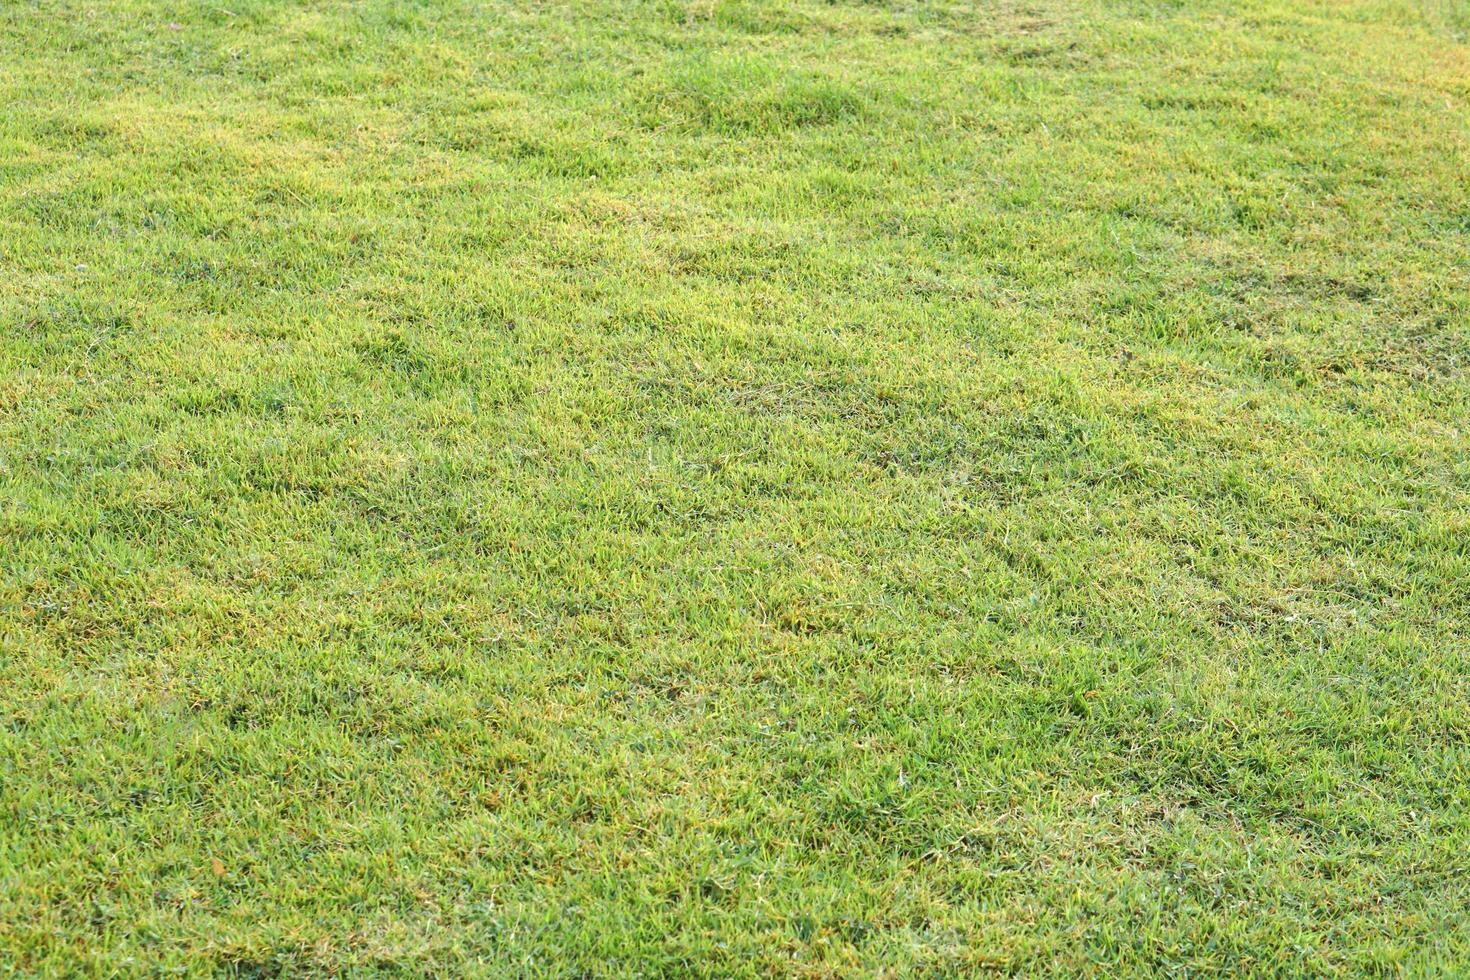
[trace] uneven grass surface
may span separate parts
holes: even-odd
[[[0,969],[22,974],[844,974],[866,972],[1417,974],[1470,968],[1470,20],[1459,0],[997,0],[650,0],[639,2],[32,0],[0,5]]]

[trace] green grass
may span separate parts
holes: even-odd
[[[28,1],[0,6],[0,970],[24,975],[607,974],[1099,973],[1424,974],[1470,970],[1470,53],[1459,0],[626,0]]]

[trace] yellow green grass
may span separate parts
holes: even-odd
[[[0,5],[0,970],[23,975],[734,975],[1455,973],[1470,967],[1470,20],[1459,0],[837,0],[35,1]]]

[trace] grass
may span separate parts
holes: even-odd
[[[1454,0],[869,0],[438,1],[36,0],[0,6],[0,970],[23,975],[616,974],[1435,974],[1470,968],[1470,50]]]

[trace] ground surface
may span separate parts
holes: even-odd
[[[1470,18],[1451,1],[867,2],[38,2],[0,6],[0,964],[19,973],[836,973],[976,970],[1316,973],[1456,969],[1470,957]]]

